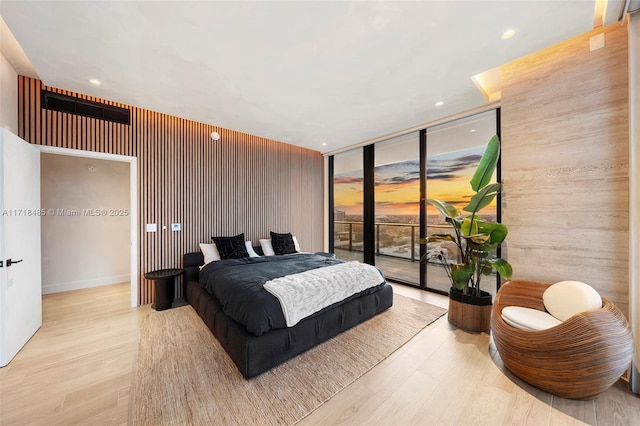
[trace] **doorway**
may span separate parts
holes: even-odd
[[[128,163],[129,174],[128,178],[129,192],[129,200],[127,208],[120,205],[98,205],[94,204],[83,206],[79,205],[41,206],[48,210],[47,215],[51,214],[55,219],[64,224],[66,219],[80,220],[81,226],[89,226],[88,230],[93,226],[103,226],[108,223],[123,223],[123,219],[128,218],[129,228],[129,243],[130,241],[128,276],[130,281],[131,307],[137,307],[138,291],[138,271],[137,267],[138,249],[137,237],[138,233],[137,214],[137,159],[134,157],[44,146],[38,146],[42,154],[52,154],[70,157],[81,157],[84,161],[75,163],[82,164],[88,177],[99,172],[101,168],[108,164],[101,161],[113,161],[123,163]],[[55,267],[55,261],[49,265],[43,255],[43,277],[48,265],[50,273],[61,275],[61,269]],[[109,284],[98,280],[77,283],[86,287]],[[74,282],[63,285],[57,285],[58,291],[74,289]],[[83,270],[90,269],[91,265],[79,263],[77,267],[81,275]],[[46,236],[43,236],[43,251],[45,248]],[[96,244],[106,244],[106,241],[96,241]],[[96,255],[100,255],[100,250],[96,249]],[[51,286],[49,290],[55,290],[55,286]],[[46,284],[43,279],[43,288]]]

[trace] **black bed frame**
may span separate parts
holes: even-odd
[[[391,286],[386,283],[379,291],[349,301],[332,309],[324,310],[301,321],[293,327],[273,330],[260,336],[256,336],[246,331],[245,327],[239,324],[224,314],[217,299],[202,288],[199,282],[199,267],[205,262],[202,252],[184,254],[185,284],[185,297],[215,336],[237,366],[242,375],[247,379],[258,375],[315,346],[372,317],[392,306],[393,300],[393,292]]]

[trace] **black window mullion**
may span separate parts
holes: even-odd
[[[328,244],[329,242],[328,249],[329,253],[334,253],[335,247],[335,226],[334,219],[335,221],[334,202],[334,155],[328,157],[328,197],[329,201],[328,206],[329,210],[328,215]]]
[[[498,183],[502,183],[501,174],[502,150],[501,127],[501,109],[497,107],[496,112],[496,133],[500,142],[500,156],[499,156],[496,168],[496,180]],[[502,221],[502,188],[497,196],[496,221],[501,224]],[[496,273],[496,292],[500,289],[501,285],[501,279],[500,275]],[[496,250],[496,256],[501,259],[502,256],[502,250],[500,246]]]
[[[374,174],[375,160],[375,148],[373,144],[364,147],[363,152],[363,184],[364,188],[363,201],[363,261],[368,264],[375,265],[375,204],[374,194],[375,178]]]
[[[426,162],[427,142],[426,129],[421,129],[419,135],[419,154],[420,192],[419,196],[420,202],[420,215],[419,220],[420,226],[419,230],[420,240],[420,259],[423,259],[426,254],[427,248],[426,243],[422,244],[423,238],[427,237],[427,218],[426,199],[427,195],[426,180]],[[425,262],[420,262],[419,286],[425,288],[427,287],[426,278],[426,270],[427,266]]]

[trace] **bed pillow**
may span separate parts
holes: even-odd
[[[273,232],[270,232],[271,238],[271,244],[276,255],[282,255],[296,253],[295,245],[291,233],[282,234]]]
[[[215,244],[200,243],[199,245],[204,257],[204,264],[207,264],[213,261],[217,261],[221,260],[221,258],[217,248]]]
[[[260,239],[259,241],[264,255],[267,256],[273,256],[276,254],[275,253],[272,246],[271,239]],[[300,253],[301,251],[299,244],[297,240],[296,236],[292,236],[296,252]]]
[[[546,309],[549,313],[559,320],[564,321],[576,314],[587,311],[598,309],[602,307],[602,299],[596,290],[587,284],[575,281],[561,281],[550,286],[543,292],[543,302]]]
[[[246,248],[244,233],[242,233],[235,236],[229,237],[212,237],[213,240],[220,254],[221,259],[236,259],[249,257],[249,254]]]
[[[254,249],[251,241],[246,241],[245,244],[246,249],[249,255],[249,257],[260,257],[255,251]]]
[[[265,256],[274,256],[275,254],[274,250],[273,249],[272,244],[270,239],[260,239],[259,241],[263,252]]]

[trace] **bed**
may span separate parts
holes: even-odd
[[[253,332],[249,332],[246,326],[234,320],[223,311],[223,304],[200,283],[201,267],[204,263],[202,251],[184,254],[185,284],[184,290],[186,300],[195,310],[217,339],[234,362],[243,376],[248,379],[254,377],[380,313],[393,305],[393,290],[384,280],[380,285],[361,292],[329,306],[289,327],[275,324],[275,328],[267,329],[259,325],[252,328]],[[211,271],[211,263],[202,268],[203,280],[209,280],[207,273],[220,274],[219,270]],[[327,260],[326,264],[333,264],[328,256],[316,253],[314,260],[322,262],[321,256]],[[271,256],[265,256],[260,259],[246,260],[247,263],[260,262]],[[286,255],[281,257],[297,258],[302,255]],[[261,252],[261,248],[255,247],[256,251]],[[224,305],[228,312],[226,300]]]

